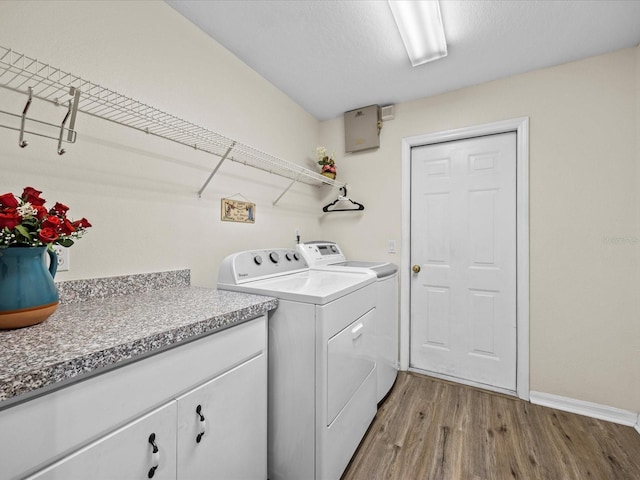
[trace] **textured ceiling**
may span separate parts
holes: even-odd
[[[373,104],[385,105],[400,103],[457,89],[540,68],[555,65],[640,44],[640,0],[589,0],[585,1],[509,0],[441,0],[440,4],[449,53],[446,58],[416,67],[411,67],[386,0],[303,0],[248,0],[238,1],[166,0],[170,5],[317,118],[323,120],[338,117],[345,111]]]

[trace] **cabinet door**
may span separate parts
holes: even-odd
[[[31,476],[26,480],[139,480],[151,478],[155,480],[165,480],[176,479],[176,463],[175,459],[176,443],[175,425],[176,421],[176,402],[172,401],[135,421],[94,442],[45,469]]]
[[[261,354],[178,398],[178,440],[177,471],[179,480],[214,479],[233,480],[267,479],[267,419],[266,354]]]

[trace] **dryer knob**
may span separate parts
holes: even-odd
[[[288,251],[285,255],[285,257],[287,261],[291,261],[292,259],[293,258],[291,253],[289,252]]]
[[[299,261],[300,259],[300,257],[298,253],[293,253],[293,257],[295,261]]]
[[[254,259],[253,259],[256,265],[261,265],[263,260],[262,261],[262,257],[259,255],[254,256]]]
[[[279,261],[279,255],[275,252],[271,252],[269,255],[269,259],[274,263],[278,263]]]
[[[337,253],[337,247],[335,245],[331,245],[330,248],[330,249],[333,253]]]

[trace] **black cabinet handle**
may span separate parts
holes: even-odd
[[[203,439],[201,438],[205,435],[206,429],[206,421],[204,416],[202,412],[202,408],[199,404],[196,409],[196,413],[198,417],[199,424],[198,427],[198,433],[196,437],[196,442],[199,443]]]
[[[156,437],[155,433],[151,433],[148,439],[148,443],[152,446],[152,465],[148,473],[148,478],[153,478],[156,470],[159,466],[160,460],[160,456],[159,449],[156,443]]]

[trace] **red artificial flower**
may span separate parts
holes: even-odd
[[[60,226],[60,232],[64,235],[71,235],[76,229],[70,221],[66,219],[65,218]]]
[[[35,208],[37,212],[36,217],[40,220],[44,219],[48,214],[48,213],[45,207],[40,205],[33,206],[34,210]]]
[[[0,229],[5,228],[14,229],[22,220],[21,216],[13,209],[6,209],[0,213]]]
[[[92,226],[87,219],[83,217],[79,220],[73,222],[72,224],[76,229],[81,228],[88,228]]]
[[[11,208],[15,208],[19,206],[18,200],[16,199],[14,195],[10,193],[5,193],[7,194],[0,195],[0,207]]]
[[[23,191],[22,198],[25,202],[29,202],[30,204],[35,206],[38,205],[42,206],[47,201],[39,196],[42,192],[37,190],[32,187],[25,187]]]
[[[69,207],[59,202],[57,202],[52,209],[52,211],[64,217],[69,209]]]
[[[38,238],[41,242],[46,243],[50,243],[56,241],[59,237],[59,236],[56,232],[56,231],[51,228],[46,227],[41,229],[38,234]]]
[[[50,228],[54,230],[55,231],[59,231],[61,226],[63,222],[59,217],[55,216],[48,216],[42,223],[41,225],[43,229],[46,228]]]

